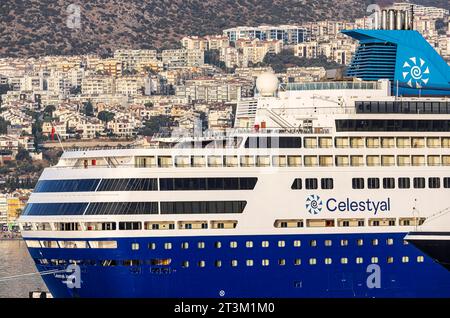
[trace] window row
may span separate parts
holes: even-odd
[[[51,265],[56,266],[61,265],[76,264],[80,266],[102,266],[106,267],[115,266],[140,266],[144,265],[157,266],[167,266],[171,264],[172,260],[169,258],[165,259],[158,259],[140,260],[136,259],[132,260],[69,260],[69,261],[61,259],[34,259],[36,264],[41,265]]]
[[[244,242],[231,241],[226,243],[219,241],[208,243],[208,247],[213,247],[217,249],[224,248],[228,248],[235,249],[241,246],[247,248],[252,248],[256,247],[267,248],[274,246],[280,248],[291,246],[299,249],[302,245],[302,240],[294,240],[290,242],[286,242],[285,240],[279,240],[275,242],[265,241],[254,242],[254,241],[249,240]],[[185,242],[180,243],[179,248],[184,249],[196,248],[197,249],[204,249],[207,247],[207,243],[200,241],[195,243]],[[153,243],[148,243],[148,249],[155,250],[160,248],[166,250],[172,250],[175,244],[171,242],[166,242],[162,244]],[[342,239],[337,241],[339,241],[339,245],[343,247],[349,246],[349,239]],[[318,240],[309,240],[307,245],[311,247],[318,247],[319,245]],[[388,238],[384,240],[386,246],[390,246],[394,245],[394,238]],[[329,247],[333,246],[333,240],[329,239],[323,241],[323,246]],[[356,239],[354,242],[355,246],[364,246],[364,239]],[[376,246],[380,245],[380,239],[371,239],[369,244]],[[131,243],[131,250],[139,250],[139,243]],[[402,241],[402,245],[407,245],[407,241]],[[209,246],[210,243],[213,246]]]
[[[91,203],[28,203],[25,208],[23,214],[28,216],[41,215],[113,215],[152,214],[158,214],[158,202],[93,202]],[[160,202],[160,214],[206,214],[229,213],[243,213],[245,207],[247,203],[246,201],[183,201],[179,202]]]
[[[154,266],[163,267],[172,265],[172,259],[168,258],[141,260],[139,259],[117,260],[69,260],[69,261],[62,259],[37,259],[33,259],[37,265],[48,266],[48,265],[57,266],[72,264],[76,264],[80,266],[100,266],[107,267],[120,266],[137,267],[145,265],[153,267]],[[218,260],[213,261],[213,266],[219,268],[227,265],[233,267],[238,267],[241,263],[248,267],[252,267],[256,264],[266,267],[274,264],[280,266],[284,266],[290,263],[295,266],[299,266],[302,265],[302,258],[297,258],[289,260],[281,258],[276,260],[266,259],[260,259],[256,260],[252,259],[239,260],[235,259],[226,261]],[[344,265],[348,264],[352,261],[357,264],[363,264],[366,260],[362,257],[355,257],[350,259],[347,257],[342,257],[335,260],[336,262]],[[198,267],[203,268],[207,266],[207,262],[203,259],[193,263]],[[316,258],[307,258],[307,264],[312,265],[317,265],[320,261]],[[330,265],[334,262],[334,258],[326,257],[328,258],[323,258],[322,263],[326,265]],[[374,256],[368,260],[369,263],[374,264],[380,263],[380,257]],[[410,263],[410,256],[403,256],[398,260],[402,263]],[[394,263],[394,256],[389,256],[384,258],[386,263],[390,264]],[[191,261],[181,261],[182,268],[189,268],[191,265]],[[424,256],[417,256],[414,260],[418,263],[424,263]]]
[[[429,102],[407,101],[355,101],[356,113],[398,113],[421,114],[450,114],[450,102]]]
[[[338,119],[336,122],[336,131],[339,132],[362,131],[404,132],[446,132],[450,131],[450,120],[444,120],[408,119],[397,120],[393,119]]]
[[[178,202],[161,202],[161,214],[209,214],[232,213],[241,213],[244,211],[247,201],[182,201]]]
[[[305,189],[311,190],[312,189],[318,189],[318,179],[316,178],[305,178],[304,182],[305,186]],[[321,189],[333,189],[334,187],[334,183],[333,178],[321,178],[320,181],[320,185]],[[296,178],[291,186],[291,189],[296,190],[302,189],[303,185],[303,182],[301,178]]]
[[[432,189],[441,188],[441,183],[444,188],[450,188],[450,177],[446,177],[442,178],[442,183],[440,177],[431,177],[427,178],[421,177],[413,177],[415,178],[403,177],[395,178],[391,177],[381,178],[381,182],[379,178],[367,178],[367,189],[377,189],[381,188],[388,189],[395,189],[393,188],[406,189],[412,188],[419,189],[423,189],[427,187]],[[366,186],[364,178],[352,178],[352,189],[364,189]]]
[[[296,167],[305,166],[309,167],[314,166],[393,166],[437,166],[442,165],[446,166],[450,165],[450,155],[439,155],[436,154],[432,155],[338,155],[276,155],[272,156],[266,155],[244,155],[240,156],[234,155],[227,155],[223,156],[217,155],[207,156],[207,166],[211,167]],[[171,156],[167,156],[164,164],[159,167],[173,167]],[[395,142],[391,144],[386,142],[384,148],[395,148]],[[342,148],[346,147],[345,141],[336,146]],[[418,142],[415,147],[419,148],[422,147]],[[370,148],[377,148],[376,143]],[[342,138],[348,140],[347,136]],[[341,136],[335,139],[340,140]],[[404,146],[398,146],[399,148]]]
[[[23,226],[23,231],[72,231],[115,231],[117,228],[117,222],[57,222],[53,223],[45,222],[37,222],[30,225],[32,226]],[[146,230],[174,230],[177,222],[178,225],[178,229],[205,229],[209,228],[216,229],[233,229],[237,227],[238,220],[210,220],[208,226],[208,221],[204,220],[205,221],[180,221],[176,222],[172,221],[145,221],[143,228]],[[142,222],[119,222],[118,230],[142,230]]]
[[[275,265],[284,266],[288,264],[286,259],[282,258],[277,260],[263,259],[256,261],[253,259],[247,259],[241,262],[247,267],[251,267],[258,263],[262,266],[266,267],[271,265],[275,262]],[[214,266],[219,268],[223,266],[224,264],[228,264],[232,267],[236,267],[240,265],[240,261],[236,260],[226,261],[217,260],[213,262]],[[309,258],[306,263],[310,265],[315,265],[319,264],[319,260],[316,258]],[[290,261],[293,266],[298,266],[302,265],[302,259],[297,258]],[[346,257],[341,257],[337,262],[344,265],[348,264],[351,260]],[[379,257],[374,256],[370,258],[368,262],[372,264],[376,264],[380,262]],[[356,257],[352,260],[357,264],[363,264],[366,260],[362,257]],[[207,266],[207,261],[201,260],[196,263],[197,267],[203,268]],[[410,263],[410,256],[402,256],[400,259],[401,263]],[[328,265],[333,264],[333,258],[323,258],[323,264]],[[388,265],[394,263],[394,257],[390,256],[385,257],[385,261]],[[424,257],[422,256],[416,256],[416,263],[424,263]],[[182,261],[182,268],[190,268],[190,262],[188,261]]]
[[[117,249],[117,241],[110,240],[100,241],[84,241],[80,240],[76,241],[64,241],[42,240],[25,240],[27,247],[32,248],[85,248],[106,249],[104,248],[111,249]]]
[[[158,180],[155,178],[122,178],[120,179],[85,179],[63,180],[41,180],[36,184],[35,192],[77,192],[100,191],[158,191]],[[251,178],[226,177],[228,178],[163,178],[159,179],[160,191],[186,190],[253,190],[257,182],[257,178],[249,177]]]
[[[163,191],[195,190],[253,190],[257,182],[257,178],[251,177],[250,178],[244,177],[239,178],[235,177],[231,177],[227,178],[160,178],[160,190]]]
[[[396,226],[398,221],[399,226],[416,226],[421,225],[425,222],[425,218],[413,217],[402,217],[397,219],[395,218],[370,218],[366,220],[362,218],[329,219],[306,219],[306,227],[363,227],[367,225],[370,226]],[[305,220],[301,219],[279,219],[274,222],[274,228],[301,228],[305,227]]]

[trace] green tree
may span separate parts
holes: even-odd
[[[84,106],[84,114],[89,117],[93,116],[94,115],[94,111],[92,102],[89,99],[87,102],[83,104]]]
[[[70,94],[72,95],[76,95],[81,94],[81,86],[72,86],[70,89]]]
[[[263,61],[259,66],[271,66],[274,71],[278,73],[285,72],[288,67],[323,67],[327,69],[339,67],[342,66],[337,63],[328,61],[325,56],[320,56],[314,59],[303,58],[295,56],[293,50],[289,49],[285,49],[278,54],[266,54],[266,55]]]
[[[171,121],[171,117],[166,115],[160,115],[158,116],[154,116],[150,117],[150,119],[144,123],[144,127],[141,131],[141,134],[145,136],[151,136],[158,132],[164,128],[166,128],[170,127]]]
[[[57,108],[53,105],[47,105],[44,110],[44,116],[47,115],[49,117],[53,117],[53,113],[56,109]]]
[[[224,62],[220,60],[220,54],[219,50],[206,50],[204,56],[204,62],[207,64],[213,65],[218,67],[225,71],[228,71]]]
[[[110,121],[114,119],[115,114],[111,112],[107,111],[101,111],[100,113],[99,111],[97,118],[106,123],[105,124],[105,125]]]
[[[10,122],[8,121],[4,121],[6,120],[2,117],[0,117],[0,134],[7,134],[7,128],[9,124],[10,126]]]
[[[0,86],[0,106],[2,103],[2,95],[7,93],[8,91],[12,90],[12,86],[11,86],[8,84],[3,84],[1,85]]]
[[[15,158],[18,161],[23,162],[28,161],[26,162],[31,162],[31,157],[28,151],[29,150],[23,149],[25,148],[20,148]]]

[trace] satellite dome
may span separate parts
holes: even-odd
[[[263,96],[272,96],[278,89],[279,82],[278,79],[275,74],[274,74],[270,72],[265,72],[263,73],[257,77],[256,82],[256,86],[259,93]]]

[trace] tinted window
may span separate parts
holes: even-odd
[[[362,178],[353,178],[352,181],[352,188],[355,189],[364,189],[364,179]]]
[[[317,189],[318,187],[318,180],[315,178],[306,178],[305,181],[305,188],[308,189]]]
[[[336,120],[336,129],[338,132],[349,131],[425,131],[446,132],[450,131],[450,120],[388,120],[366,119],[343,119],[341,120]]]
[[[150,179],[140,178],[132,178],[130,179],[102,179],[97,191],[151,191],[157,190],[157,179],[155,178]]]
[[[88,203],[30,203],[26,205],[23,215],[77,215],[82,215],[86,209]]]
[[[245,143],[245,148],[301,148],[302,143],[300,137],[287,137],[248,137]]]
[[[246,201],[185,201],[177,202],[161,202],[161,214],[204,214],[227,213],[242,213],[247,203]]]
[[[450,179],[449,177],[445,177],[443,180],[444,189],[445,188],[450,188]]]
[[[367,182],[368,184],[368,188],[371,189],[376,189],[380,188],[380,183],[379,178],[368,178]]]
[[[429,188],[439,188],[440,186],[440,178],[436,177],[432,177],[428,179],[428,184]]]
[[[295,190],[302,189],[302,179],[300,178],[296,178],[293,183],[291,187],[291,189],[297,189]]]
[[[257,178],[160,178],[160,191],[183,191],[206,190],[253,190],[257,182]]]
[[[402,177],[403,178],[398,178],[398,187],[402,189],[405,189],[410,188],[410,178]]]
[[[158,214],[158,202],[91,202],[86,211],[85,215],[113,215],[136,214]]]
[[[425,178],[419,177],[415,177],[414,180],[414,188],[425,188]]]
[[[40,180],[37,184],[35,188],[34,192],[38,193],[41,192],[80,192],[95,191],[101,179],[77,179],[75,180]]]
[[[387,189],[391,189],[395,188],[395,179],[393,178],[383,178],[383,188]]]
[[[324,189],[333,189],[334,185],[333,184],[333,179],[331,178],[322,178],[321,181],[321,188]]]

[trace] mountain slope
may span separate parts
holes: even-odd
[[[180,38],[185,35],[199,35],[219,33],[225,28],[241,25],[279,24],[296,23],[315,20],[352,18],[364,16],[365,8],[373,1],[367,0],[335,0],[127,0],[96,0],[87,2],[82,0],[20,0],[18,1],[1,1],[0,6],[0,56],[34,56],[48,54],[79,54],[92,53],[105,54],[117,48],[159,48],[176,46]],[[81,7],[81,29],[70,29],[66,24],[69,14],[66,10],[71,3]],[[417,0],[416,3],[439,4],[449,6],[448,0]]]

